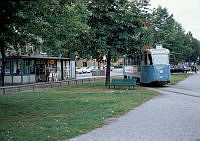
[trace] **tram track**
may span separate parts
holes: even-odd
[[[188,88],[177,86],[179,87],[175,86],[168,86],[171,88],[180,89],[192,91],[193,90]]]
[[[150,87],[150,89],[161,91],[167,92],[171,92],[176,94],[188,96],[199,98],[200,98],[200,93],[198,96],[198,93],[192,94],[191,94],[187,92],[182,92],[174,90],[170,90],[165,88],[158,88]],[[170,88],[182,90],[192,91],[193,90],[185,88],[179,87],[168,87]]]

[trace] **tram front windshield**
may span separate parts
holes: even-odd
[[[152,57],[153,65],[158,65],[169,64],[169,56],[166,54],[153,54]]]

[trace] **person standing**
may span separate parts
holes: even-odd
[[[20,70],[18,66],[17,65],[16,74],[19,75],[20,74]]]
[[[194,68],[194,72],[197,73],[197,65],[195,63]]]
[[[41,81],[40,74],[40,65],[37,65],[36,68],[36,79],[37,77],[36,81],[39,82]]]
[[[49,82],[50,69],[51,68],[47,65],[45,69],[45,71],[46,81]]]
[[[194,65],[192,63],[191,68],[192,74],[194,71]]]

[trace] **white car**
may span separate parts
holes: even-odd
[[[76,67],[76,73],[78,74],[82,74],[83,73],[83,69],[79,67]]]
[[[83,73],[87,73],[87,69],[86,68],[88,67],[82,67]]]
[[[91,71],[90,67],[83,67],[82,70],[83,68],[83,73],[90,73]]]
[[[114,69],[114,67],[112,66],[110,66],[110,71],[113,71]],[[107,66],[102,66],[104,67],[100,67],[103,69],[107,69]]]
[[[94,66],[92,66],[88,68],[91,70],[89,71],[93,72],[98,70],[98,67]]]

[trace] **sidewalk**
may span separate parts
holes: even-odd
[[[69,141],[200,141],[200,119],[199,121],[200,114],[200,101],[199,97],[195,97],[181,94],[177,94],[172,92],[167,92],[168,88],[165,88],[166,91],[159,90],[161,93],[161,95],[130,111],[126,114],[116,119],[112,120],[113,122],[100,128],[95,129],[87,134],[82,135],[72,139]],[[187,88],[183,92],[190,95],[190,92],[197,94],[199,93],[200,79],[200,75],[198,74],[192,76],[175,86]],[[192,91],[188,90],[192,87]]]
[[[86,78],[74,79],[59,81],[44,82],[40,82],[31,84],[15,85],[0,87],[0,94],[6,94],[19,92],[24,91],[34,91],[40,89],[51,88],[61,86],[69,85],[73,85],[85,83],[101,80],[105,79],[105,77],[93,77],[91,78]]]
[[[0,95],[3,94],[14,93],[22,91],[33,91],[39,89],[51,88],[61,86],[69,85],[73,85],[85,83],[92,82],[100,80],[105,80],[105,76],[87,76],[89,77],[84,77],[73,79],[66,80],[60,81],[41,82],[31,84],[15,85],[6,86],[2,87],[0,85]],[[111,76],[111,78],[116,78],[123,77],[120,75],[116,75],[118,76]]]

